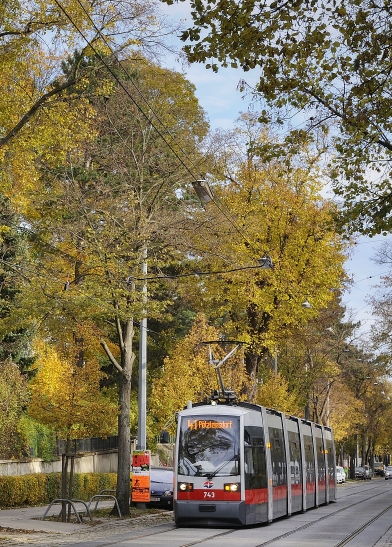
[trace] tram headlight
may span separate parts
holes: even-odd
[[[238,483],[228,483],[224,484],[224,490],[226,491],[235,492],[240,491],[240,484]]]
[[[193,483],[189,483],[181,482],[183,483],[178,483],[178,488],[180,491],[187,492],[193,491]]]

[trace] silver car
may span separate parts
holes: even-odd
[[[346,476],[343,467],[337,466],[336,469],[336,482],[339,483],[344,483],[346,480]]]
[[[385,480],[391,479],[392,477],[392,466],[387,466],[385,469],[384,474]]]

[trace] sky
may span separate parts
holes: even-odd
[[[174,57],[167,57],[165,64],[170,68],[180,71],[184,70],[186,76],[196,87],[196,95],[200,104],[207,113],[212,129],[231,129],[240,112],[246,112],[250,102],[237,88],[239,81],[244,78],[251,86],[257,81],[257,71],[244,73],[241,69],[220,68],[217,74],[200,64],[195,64],[185,67],[176,61]],[[346,263],[346,270],[353,282],[350,288],[343,297],[343,301],[347,309],[347,314],[354,322],[361,321],[361,326],[357,331],[358,336],[364,342],[374,320],[371,313],[371,306],[368,301],[368,297],[375,294],[381,275],[388,272],[388,267],[376,264],[374,260],[377,250],[387,239],[392,240],[392,235],[388,238],[380,235],[373,238],[359,237]],[[183,20],[186,27],[191,25],[189,0],[169,6],[163,5],[162,9],[166,15],[175,20]],[[173,37],[173,43],[180,48],[181,44],[180,40]]]

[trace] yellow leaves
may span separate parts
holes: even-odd
[[[363,403],[355,397],[353,393],[343,382],[338,384],[332,387],[330,398],[330,426],[333,428],[335,441],[339,442],[343,441],[353,433],[353,425],[360,423],[363,418]]]
[[[10,361],[0,362],[0,459],[6,459],[19,456],[18,451],[18,433],[17,428],[23,409],[28,401],[28,391],[26,379],[20,372],[18,366]]]
[[[303,412],[298,396],[294,393],[289,391],[288,383],[284,376],[278,372],[276,376],[271,373],[263,382],[263,384],[258,388],[256,398],[256,403],[266,407],[284,412],[287,414],[301,416]]]
[[[332,228],[331,219],[332,207],[327,201],[323,201],[317,191],[318,182],[314,173],[304,167],[287,170],[275,161],[265,165],[256,158],[240,164],[234,182],[223,189],[215,188],[219,200],[230,212],[238,230],[212,204],[208,206],[207,214],[202,211],[199,216],[200,227],[192,234],[192,247],[199,256],[198,266],[202,271],[227,270],[237,267],[238,271],[225,275],[204,277],[201,283],[191,279],[187,282],[186,295],[195,298],[196,305],[208,311],[213,318],[226,317],[224,325],[226,331],[240,333],[241,337],[250,336],[257,347],[266,346],[272,351],[275,342],[294,326],[305,323],[321,309],[334,297],[330,287],[339,288],[344,277],[343,265],[345,260],[344,245]],[[275,267],[271,270],[246,268],[256,264],[265,251],[272,259]],[[307,299],[311,300],[312,309],[304,309],[301,304]],[[192,291],[188,288],[191,284],[195,285]]]
[[[150,411],[156,419],[160,428],[178,411],[184,407],[189,400],[197,402],[210,396],[213,390],[220,389],[216,373],[208,361],[208,347],[199,343],[209,340],[217,340],[219,332],[208,324],[203,314],[199,314],[196,318],[194,324],[189,333],[165,360],[162,376],[154,381],[149,402]],[[221,371],[226,389],[234,389],[239,396],[244,392],[248,380],[241,352],[226,362]],[[213,345],[214,359],[222,358],[225,354],[219,346]]]
[[[116,406],[100,392],[100,382],[103,377],[99,363],[95,358],[94,343],[90,329],[82,324],[73,342],[64,340],[63,346],[61,351],[41,339],[36,339],[34,345],[37,358],[34,367],[37,372],[30,385],[31,393],[31,402],[29,406],[29,414],[41,423],[54,426],[57,432],[67,438],[74,438],[97,435],[104,436],[113,433],[116,427],[117,413]]]
[[[37,188],[41,174],[38,167],[43,163],[52,168],[64,161],[68,154],[75,152],[80,144],[96,136],[91,127],[94,111],[90,103],[81,96],[58,97],[55,95],[49,99],[36,111],[29,116],[24,125],[7,144],[1,147],[0,162],[0,190],[12,199],[19,210],[25,210],[26,191]],[[52,89],[56,65],[61,61],[61,57],[44,53],[42,49],[35,47],[24,57],[10,62],[0,55],[0,79],[1,83],[0,104],[0,126],[2,130],[0,137],[5,139],[30,111],[43,95]]]

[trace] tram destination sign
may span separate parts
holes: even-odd
[[[204,420],[198,420],[196,419],[192,421],[188,419],[188,427],[190,430],[211,429],[233,429],[233,420],[228,421]]]

